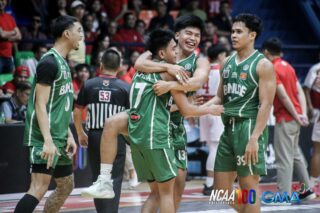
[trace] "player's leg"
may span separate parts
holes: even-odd
[[[151,191],[149,195],[142,208],[141,212],[144,213],[156,213],[158,209],[160,204],[159,201],[160,201],[158,185],[156,181],[153,181],[148,183]]]
[[[178,210],[180,205],[182,196],[184,191],[186,178],[187,172],[187,170],[185,169],[178,168],[178,174],[175,181],[174,188],[174,192],[175,208],[176,212]]]
[[[160,200],[160,213],[173,213],[177,211],[175,211],[174,198],[174,188],[175,178],[173,178],[165,182],[158,183],[159,192]]]
[[[41,158],[42,147],[30,147],[30,151],[31,175],[31,180],[30,187],[26,194],[21,198],[16,207],[15,210],[16,213],[31,213],[36,207],[47,191],[52,177],[53,172],[53,168],[47,169],[46,166],[46,160]],[[54,167],[57,161],[57,156],[53,163]]]
[[[211,195],[211,192],[213,188],[214,176],[214,167],[215,159],[219,142],[217,141],[209,141],[208,140],[207,145],[209,149],[209,154],[207,158],[206,165],[207,175],[206,179],[206,183],[203,190],[203,194],[206,195]]]
[[[60,209],[63,204],[72,191],[74,187],[74,178],[72,170],[72,165],[70,164],[71,165],[56,166],[56,167],[53,174],[56,185],[55,189],[50,195],[46,201],[44,208],[44,213],[52,213],[59,212]]]
[[[316,119],[315,118],[315,123],[313,129],[312,135],[313,147],[313,152],[311,162],[310,183],[311,187],[313,187],[317,185],[316,181],[319,181],[320,173],[320,119],[318,115]],[[319,193],[319,189],[315,191]]]
[[[248,192],[253,189],[256,193],[256,195],[258,195],[260,194],[258,190],[259,190],[259,180],[260,176],[258,175],[251,175],[244,177],[238,176],[239,180],[239,185],[240,183],[241,190],[247,190]],[[236,209],[240,210],[241,213],[256,213],[260,212],[260,199],[258,198],[254,204],[248,204],[241,206],[240,206]]]

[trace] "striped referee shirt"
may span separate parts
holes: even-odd
[[[130,85],[121,80],[117,79],[116,77],[105,75],[100,75],[97,77],[93,78],[86,81],[81,89],[76,102],[75,107],[82,108],[88,107],[86,122],[86,127],[90,130],[94,130],[103,129],[105,120],[113,115],[123,111],[129,108],[129,97]]]

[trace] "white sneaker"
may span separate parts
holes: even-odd
[[[113,189],[113,180],[108,179],[104,176],[103,175],[99,175],[97,181],[95,182],[89,187],[85,189],[81,192],[81,196],[85,197],[94,198],[110,199],[114,198],[115,195]]]

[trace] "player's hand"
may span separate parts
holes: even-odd
[[[246,147],[244,158],[245,165],[256,165],[254,164],[258,163],[258,153],[259,147],[258,142],[258,138],[250,137],[250,138]]]
[[[86,133],[84,132],[82,132],[82,133],[78,135],[78,141],[81,147],[86,148],[87,148],[88,144],[88,137]]]
[[[210,109],[211,113],[209,113],[216,116],[220,116],[224,111],[224,109],[223,105],[213,105],[209,107],[211,108]]]
[[[201,95],[191,95],[193,96],[189,96],[188,99],[191,104],[196,105],[202,105],[204,102],[204,97]]]
[[[60,156],[60,152],[59,154],[58,150],[52,140],[53,139],[46,139],[43,146],[43,150],[41,154],[41,158],[44,158],[42,159],[47,160],[47,169],[48,169],[52,166],[54,159],[55,155],[56,155]]]
[[[73,137],[74,136],[69,136],[67,140],[67,145],[65,150],[68,154],[69,152],[71,156],[75,155],[77,150],[77,146]]]
[[[153,89],[157,96],[160,96],[170,91],[170,87],[171,85],[170,83],[165,81],[159,80],[158,82],[153,85]]]
[[[185,69],[184,68],[184,67],[177,65],[169,65],[167,72],[172,76],[176,78],[181,84],[186,84],[188,79],[189,79],[189,76],[187,74]]]

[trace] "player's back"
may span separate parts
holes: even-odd
[[[169,148],[171,145],[169,121],[170,121],[170,113],[168,109],[171,95],[168,93],[158,97],[154,92],[152,87],[158,80],[162,80],[159,73],[143,73],[137,72],[133,80],[133,81],[130,93],[129,129],[129,135],[131,143],[141,148],[150,149]]]

